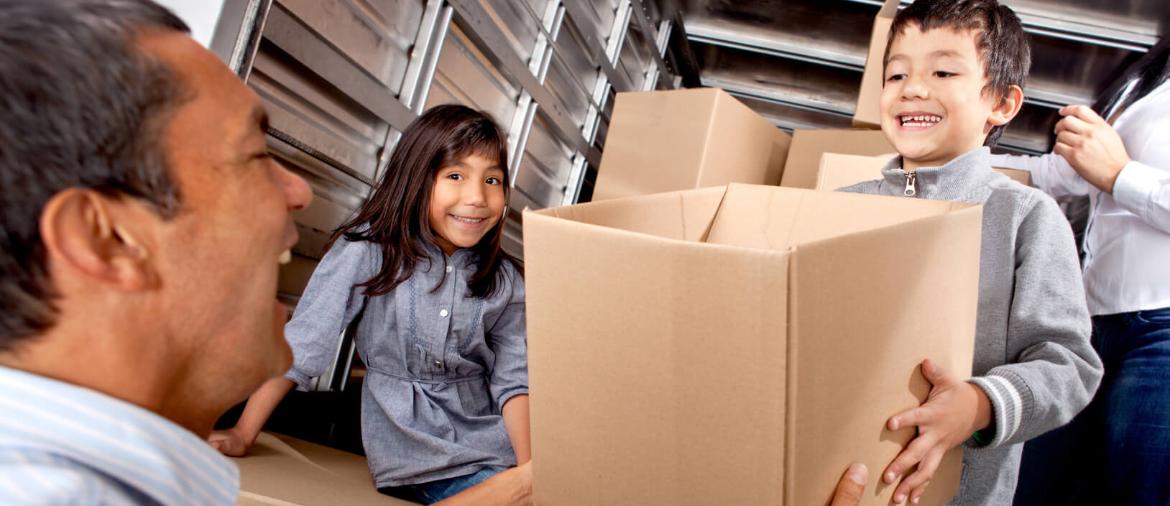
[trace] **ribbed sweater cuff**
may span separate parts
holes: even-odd
[[[973,378],[969,381],[982,389],[990,401],[993,410],[992,423],[994,430],[994,437],[987,446],[992,448],[997,447],[1012,439],[1019,430],[1023,419],[1026,407],[1032,404],[1030,390],[1020,377],[1005,371],[1001,373],[993,373],[987,376]]]

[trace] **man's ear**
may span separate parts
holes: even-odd
[[[999,99],[988,119],[988,124],[993,127],[1004,125],[1011,121],[1019,112],[1024,102],[1024,94],[1022,88],[1016,85],[1012,85],[1008,89]]]
[[[133,291],[150,288],[157,278],[148,250],[140,234],[148,224],[143,222],[143,213],[124,208],[128,206],[92,190],[72,188],[58,193],[52,197],[43,209],[40,220],[40,232],[50,261],[60,263],[62,268],[118,290]]]

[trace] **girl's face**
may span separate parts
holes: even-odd
[[[498,165],[497,161],[473,154],[452,165],[440,168],[437,174],[431,196],[429,214],[430,225],[435,235],[437,245],[449,256],[458,249],[474,247],[501,219],[505,206],[504,169]]]

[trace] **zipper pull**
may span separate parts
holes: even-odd
[[[916,195],[916,172],[904,172],[906,178],[905,183],[904,195],[908,197],[912,197]]]

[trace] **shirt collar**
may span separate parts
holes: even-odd
[[[0,422],[0,446],[60,456],[114,479],[164,504],[235,504],[239,493],[239,472],[237,466],[193,433],[151,411],[93,390],[0,365],[0,407],[9,423]]]

